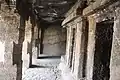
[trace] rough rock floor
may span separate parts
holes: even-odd
[[[52,58],[44,58],[38,59],[35,65],[31,66],[31,68],[27,69],[24,74],[23,76],[23,80],[62,80],[61,77],[60,73],[61,74],[60,70],[58,70],[58,66],[60,62],[60,57],[58,58],[59,57],[56,57]]]

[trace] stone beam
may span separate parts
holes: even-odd
[[[83,16],[88,16],[93,14],[100,10],[105,9],[103,8],[107,7],[115,2],[119,1],[117,0],[96,0],[96,2],[95,2],[83,10]]]
[[[71,22],[71,21],[76,19],[79,15],[77,15],[77,8],[79,7],[80,3],[81,2],[77,2],[66,14],[65,17],[67,18],[62,22],[62,26],[63,26],[67,23]]]
[[[86,17],[95,13],[100,10],[105,9],[103,8],[107,7],[112,4],[118,1],[119,0],[96,0],[96,2],[94,2],[94,3],[90,5],[86,8],[83,10],[82,16]],[[80,15],[76,13],[82,11],[80,10],[76,10],[79,8],[80,4],[80,2],[77,2],[68,12],[65,16],[67,18],[62,22],[62,26],[66,26],[64,25],[74,20],[79,17],[80,17]]]

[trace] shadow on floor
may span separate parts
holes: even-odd
[[[60,59],[62,57],[60,56],[41,56],[36,59]]]
[[[36,65],[32,65],[28,68],[50,68],[50,66],[40,66]]]

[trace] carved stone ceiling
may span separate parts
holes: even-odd
[[[65,13],[73,6],[76,1],[77,0],[36,0],[36,1],[34,5],[36,11],[39,15],[39,16],[41,19],[51,23],[58,21],[62,21],[64,18]]]

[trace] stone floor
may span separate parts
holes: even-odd
[[[62,80],[61,77],[60,73],[61,74],[60,70],[58,70],[58,66],[60,62],[60,57],[42,57],[39,59],[37,59],[37,61],[35,65],[31,66],[31,68],[27,69],[23,75],[23,80]]]

